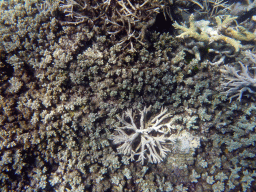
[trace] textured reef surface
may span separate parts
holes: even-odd
[[[208,192],[236,191],[251,192],[256,191],[256,103],[256,0],[235,1],[211,0],[55,0],[10,0],[0,2],[0,187],[2,192],[17,191],[72,191],[76,192],[89,191],[101,192],[106,191],[123,191],[127,192],[140,191]]]

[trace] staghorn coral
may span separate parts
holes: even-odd
[[[223,22],[219,16],[215,17],[216,22],[216,26],[214,27],[209,27],[210,21],[202,20],[194,22],[194,16],[192,13],[189,18],[189,21],[190,27],[187,27],[183,25],[179,25],[176,21],[173,25],[176,29],[180,29],[184,32],[177,36],[179,38],[191,37],[196,39],[197,40],[210,43],[221,40],[234,47],[237,53],[242,46],[241,42],[238,40],[245,40],[250,41],[252,40],[251,36],[256,36],[251,33],[247,32],[243,37],[243,39],[237,37],[240,37],[232,28],[228,27],[232,22],[234,22],[237,17],[230,17],[229,15],[224,18]],[[200,29],[200,33],[196,32]],[[230,37],[226,35],[226,34],[230,34]]]

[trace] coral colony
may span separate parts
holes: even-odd
[[[152,192],[211,191],[216,192],[233,191],[256,192],[256,104],[256,0],[235,1],[215,0],[28,0],[0,1],[0,187],[2,192],[17,191],[90,191],[94,192],[115,191],[145,191]]]
[[[171,115],[167,113],[167,109],[162,109],[160,113],[154,118],[150,122],[145,123],[146,116],[150,109],[145,107],[144,110],[140,111],[140,127],[136,127],[133,117],[132,110],[127,110],[125,114],[130,120],[130,123],[125,120],[124,114],[122,118],[118,117],[118,120],[125,125],[114,130],[119,134],[113,136],[113,143],[121,145],[116,149],[125,155],[130,155],[130,159],[134,160],[134,156],[138,154],[138,159],[143,165],[147,155],[150,163],[158,163],[162,161],[166,156],[167,152],[171,151],[167,148],[162,145],[166,143],[172,139],[166,136],[171,128],[170,122],[164,123],[162,122]],[[136,144],[137,141],[138,143],[133,151],[132,145]],[[132,131],[132,133],[128,134],[126,133]],[[136,139],[139,137],[140,137],[138,142]]]
[[[137,127],[134,121],[134,117],[131,109],[126,111],[121,119],[118,115],[118,120],[125,126],[116,128],[117,135],[113,135],[112,139],[114,144],[118,144],[120,145],[117,149],[119,152],[125,155],[129,155],[131,160],[136,159],[133,157],[138,156],[138,159],[143,165],[146,158],[151,163],[160,163],[166,156],[171,150],[163,145],[170,144],[178,145],[177,142],[184,143],[186,141],[177,141],[180,139],[185,139],[181,136],[180,138],[177,135],[171,134],[171,128],[172,121],[170,120],[165,123],[162,123],[172,115],[167,113],[167,109],[161,109],[161,112],[152,119],[145,123],[146,119],[147,113],[149,113],[151,106],[147,108],[145,106],[144,110],[140,111],[140,125],[141,126]],[[186,139],[187,144],[186,148],[190,149],[189,143],[190,139]],[[125,116],[129,117],[130,123],[125,120]]]
[[[239,101],[241,101],[243,94],[243,93],[247,93],[252,94],[252,95],[256,93],[254,90],[256,89],[256,78],[255,73],[253,76],[248,70],[248,66],[246,66],[241,62],[239,60],[240,67],[241,65],[241,71],[242,72],[238,73],[240,70],[236,70],[234,67],[226,65],[224,70],[222,70],[222,74],[223,73],[225,77],[224,77],[227,82],[222,84],[223,87],[228,90],[224,92],[227,96],[231,94],[237,93],[229,98],[231,99],[234,97],[238,96]]]

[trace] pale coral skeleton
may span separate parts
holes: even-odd
[[[176,137],[172,137],[169,130],[174,129],[171,125],[173,123],[169,119],[172,115],[168,113],[166,108],[162,108],[160,113],[157,115],[147,123],[145,123],[145,119],[147,114],[150,110],[151,106],[147,108],[145,107],[140,113],[140,127],[137,126],[134,121],[134,117],[130,108],[121,117],[117,116],[118,120],[125,126],[115,128],[116,134],[111,136],[114,144],[120,145],[117,149],[118,152],[125,155],[128,155],[130,160],[135,160],[135,156],[138,156],[137,161],[141,162],[141,164],[144,164],[146,158],[151,163],[158,163],[162,161],[166,156],[170,149],[164,146],[166,144],[170,144],[175,142]],[[130,122],[125,121],[125,117],[129,117],[128,118]]]

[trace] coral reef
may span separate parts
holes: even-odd
[[[166,1],[162,0],[95,0],[69,0],[65,1],[39,0],[9,0],[0,2],[0,171],[0,191],[158,191],[256,191],[255,123],[256,109],[253,94],[248,90],[240,92],[247,85],[254,92],[254,86],[247,84],[254,80],[255,56],[255,12],[255,1],[228,2],[213,0]],[[189,35],[184,40],[176,36],[194,27],[194,34],[201,38],[203,30],[211,30],[240,43],[237,48],[227,41],[219,40],[210,41],[211,35],[206,33],[208,40],[200,40]],[[231,69],[244,84],[236,90],[233,83],[239,83],[236,79],[229,84],[225,84],[233,74],[222,72]],[[160,139],[157,144],[143,145],[143,139]],[[198,21],[206,22],[202,30],[196,25]],[[124,153],[125,141],[131,153]],[[240,98],[229,103],[229,97],[234,97]],[[126,111],[130,116],[118,117]],[[176,24],[178,29],[173,28],[175,21],[184,25]],[[150,111],[146,112],[145,106],[151,106]],[[234,90],[228,95],[222,92]],[[125,137],[130,139],[133,143],[126,142]],[[130,161],[131,157],[141,162]],[[132,129],[125,129],[133,123]],[[244,38],[252,39],[247,42]],[[175,138],[170,141],[166,138]]]

